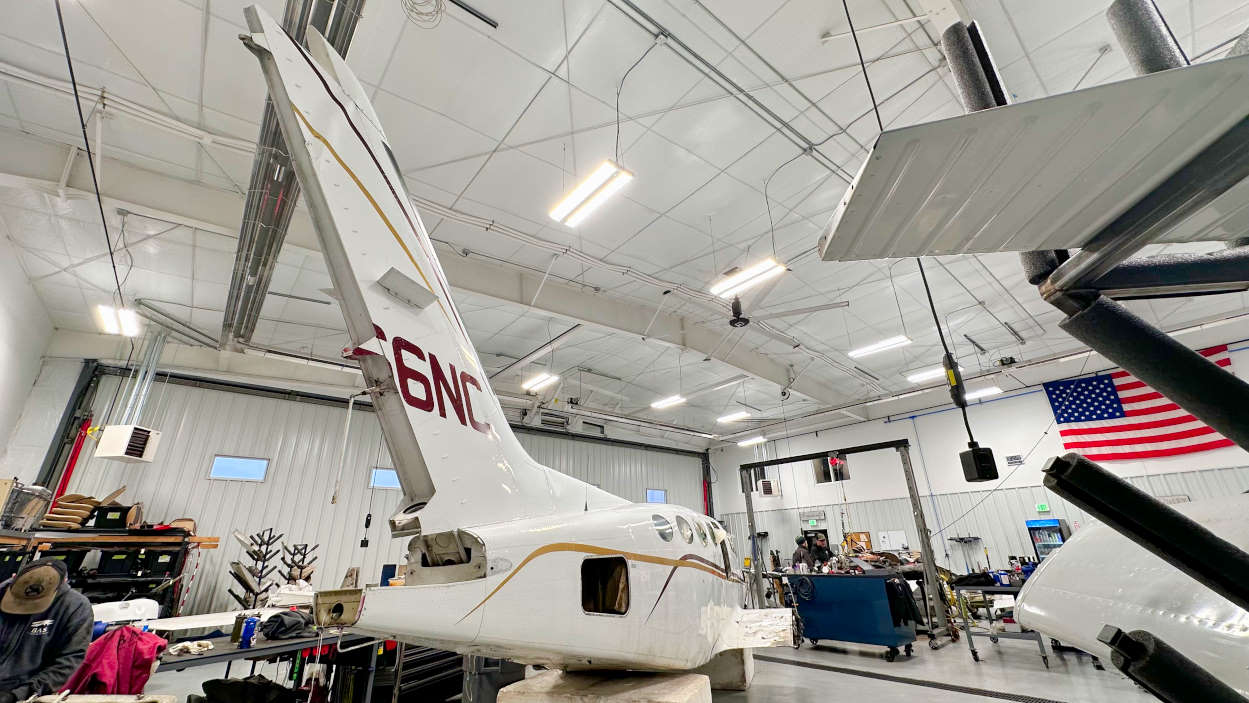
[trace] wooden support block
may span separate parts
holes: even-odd
[[[711,690],[709,678],[703,674],[686,673],[592,672],[573,672],[547,671],[500,689],[497,699],[498,703],[711,703]]]

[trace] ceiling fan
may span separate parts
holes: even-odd
[[[742,305],[740,297],[734,296],[731,305],[731,311],[732,315],[729,321],[730,327],[739,328],[747,326],[752,320],[761,321],[817,312],[824,310],[848,307],[850,301],[837,301],[818,305],[786,310],[764,311],[755,314],[751,317],[745,317],[742,312]]]

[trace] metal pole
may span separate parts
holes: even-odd
[[[762,586],[762,572],[760,560],[754,557],[753,545],[757,531],[752,496],[752,482],[750,478],[753,470],[747,469],[740,469],[740,474],[745,500],[749,533],[747,543],[751,548],[752,557],[751,566],[753,577],[751,586],[755,601],[756,607],[763,608],[764,596]]]
[[[901,462],[920,544],[923,571],[929,599],[933,606],[939,626],[938,630],[947,635],[950,631],[946,611],[941,596],[941,588],[937,573],[934,553],[931,546],[931,535],[926,524],[911,462],[908,447],[900,445],[897,449]],[[930,631],[930,640],[936,640],[936,631]]]

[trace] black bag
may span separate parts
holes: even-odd
[[[259,629],[261,634],[268,640],[293,639],[303,636],[314,626],[314,621],[311,615],[300,611],[291,611],[287,610],[273,615],[262,623]]]
[[[272,681],[261,675],[256,675],[241,679],[216,679],[203,682],[202,687],[209,703],[297,703],[299,697],[297,692]]]

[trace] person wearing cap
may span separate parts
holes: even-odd
[[[799,564],[805,564],[808,572],[813,571],[814,567],[814,561],[811,553],[807,548],[807,540],[805,536],[800,535],[795,539],[797,546],[791,558],[791,563],[792,567],[795,571],[799,570]]]
[[[0,584],[0,703],[13,703],[30,697],[58,692],[83,661],[90,642],[93,619],[91,604],[85,596],[69,587],[65,565],[60,560],[29,561],[12,579]]]
[[[812,558],[817,563],[827,563],[833,558],[833,554],[828,545],[827,538],[821,534],[817,536],[815,544],[811,549]]]

